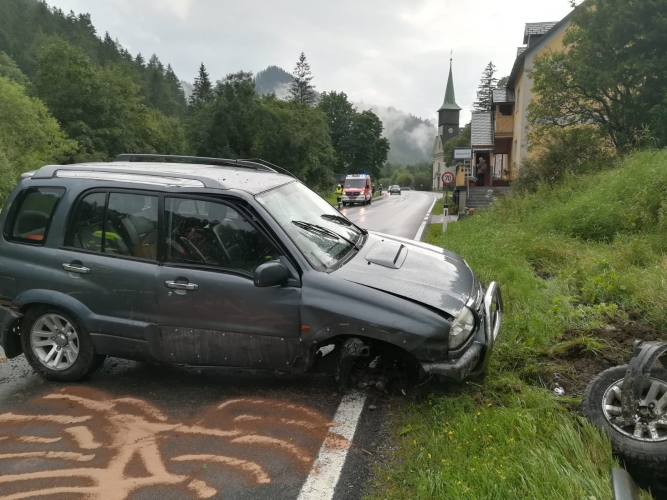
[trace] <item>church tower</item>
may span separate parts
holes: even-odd
[[[450,59],[450,68],[444,102],[442,106],[438,111],[439,115],[438,128],[438,135],[440,136],[443,146],[450,139],[459,135],[460,128],[460,112],[462,108],[457,105],[455,98],[455,92],[453,78],[452,59]]]
[[[453,171],[453,168],[447,167],[453,163],[453,158],[444,158],[443,146],[451,139],[460,135],[460,112],[462,108],[456,104],[453,77],[452,60],[450,57],[450,69],[447,84],[444,102],[438,112],[438,134],[435,139],[432,155],[433,189],[437,190],[441,189],[441,175],[446,171]]]

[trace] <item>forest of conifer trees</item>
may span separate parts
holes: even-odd
[[[4,197],[21,172],[47,164],[89,161],[107,161],[122,153],[192,154],[233,158],[260,157],[289,169],[313,188],[324,190],[329,188],[334,173],[361,171],[377,174],[386,161],[389,144],[382,136],[382,121],[371,112],[357,113],[359,119],[351,120],[347,132],[338,130],[336,146],[332,144],[330,125],[335,118],[328,107],[318,105],[317,99],[278,98],[273,94],[262,95],[256,91],[253,75],[243,71],[230,74],[217,81],[212,79],[202,61],[190,98],[186,99],[181,83],[170,64],[163,63],[157,55],[132,54],[109,33],[98,34],[89,14],[66,13],[39,0],[3,0],[0,4],[0,130],[8,131],[0,136],[0,195]],[[300,78],[313,79],[308,69]],[[301,54],[301,65],[307,68],[305,55]]]

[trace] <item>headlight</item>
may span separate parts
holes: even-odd
[[[458,318],[454,322],[450,331],[449,338],[449,345],[450,349],[456,349],[466,341],[475,328],[475,317],[472,311],[468,307],[464,307]]]

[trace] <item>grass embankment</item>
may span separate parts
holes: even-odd
[[[486,284],[493,280],[501,282],[506,308],[503,327],[487,378],[435,393],[424,403],[399,405],[395,414],[397,455],[378,475],[377,499],[478,498],[610,499],[609,471],[614,463],[608,442],[578,415],[581,393],[592,376],[604,368],[630,360],[633,338],[667,340],[667,158],[667,152],[639,153],[625,160],[615,169],[582,179],[571,178],[555,190],[545,188],[536,194],[500,200],[493,208],[455,224],[443,235],[439,226],[430,226],[426,241],[448,248],[463,256]],[[557,383],[565,389],[566,397],[557,397],[552,390]]]

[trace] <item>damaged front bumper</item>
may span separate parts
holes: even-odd
[[[475,339],[466,351],[459,358],[437,363],[421,363],[422,370],[427,374],[443,376],[460,382],[479,375],[485,371],[499,333],[502,321],[503,303],[499,285],[494,281],[488,288],[484,298],[483,307],[483,314],[480,320],[481,324]]]

